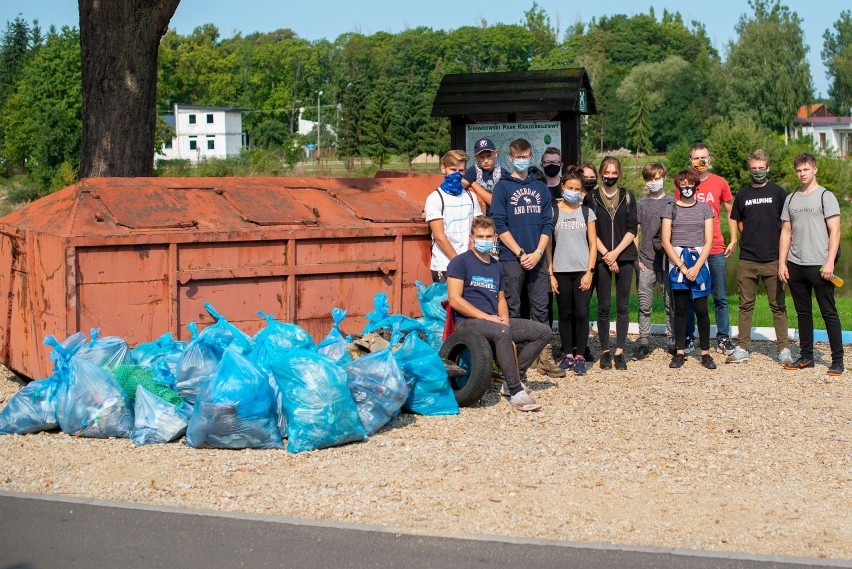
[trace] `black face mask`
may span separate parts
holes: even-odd
[[[603,177],[602,179],[605,186],[610,187],[615,186],[619,178],[617,177]]]
[[[560,175],[562,169],[560,165],[547,165],[543,167],[544,172],[547,176],[552,178]]]
[[[680,192],[681,196],[688,199],[694,196],[696,187],[690,185],[688,186],[684,186],[680,188]]]
[[[584,188],[587,192],[590,192],[594,190],[597,184],[597,180],[595,179],[586,179],[588,180],[584,180],[583,184]]]

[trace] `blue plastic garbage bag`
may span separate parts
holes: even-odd
[[[418,290],[417,294],[423,316],[417,320],[423,327],[427,343],[436,351],[440,351],[442,345],[446,315],[446,309],[440,304],[448,298],[446,283],[433,283],[428,286],[423,285],[420,281],[414,281]]]
[[[57,375],[30,382],[14,395],[0,413],[0,434],[22,434],[33,433],[58,428],[58,422],[56,412],[56,396],[60,381]]]
[[[442,324],[445,319],[446,311],[441,302],[448,300],[447,283],[434,282],[427,286],[419,281],[415,281],[415,285],[417,289],[417,295],[420,307],[424,318],[428,318],[440,320]]]
[[[188,403],[193,404],[201,387],[215,372],[226,349],[231,347],[242,355],[249,355],[254,348],[254,344],[250,337],[230,323],[213,308],[209,303],[205,303],[205,308],[218,321],[197,333],[197,327],[194,322],[187,325],[194,336],[182,354],[177,371],[177,387],[180,394]]]
[[[358,411],[347,384],[346,372],[329,357],[315,352],[297,348],[270,354],[268,364],[283,394],[288,439],[287,450],[294,453],[332,446],[365,439],[367,434],[359,418]]]
[[[411,385],[411,391],[407,400],[403,406],[403,410],[422,415],[447,415],[459,413],[459,408],[452,389],[449,383],[446,368],[438,353],[428,344],[422,340],[415,334],[408,334],[402,345],[394,354],[395,359],[404,372],[406,379]]]
[[[402,370],[397,364],[390,348],[368,354],[342,366],[347,374],[348,385],[357,408],[360,420],[368,435],[372,435],[391,420],[399,411],[409,395],[410,390]],[[396,330],[391,342],[392,347],[398,343],[399,332]]]
[[[188,426],[186,436],[188,445],[197,448],[206,447],[240,449],[245,448],[283,448],[282,440],[276,423],[274,393],[268,381],[268,376],[234,348],[229,348],[224,353],[214,376],[201,387]]]
[[[363,335],[373,331],[379,328],[378,324],[387,318],[390,314],[391,307],[388,301],[387,296],[383,291],[374,295],[374,310],[366,314],[368,322],[364,329],[362,330],[361,335]]]
[[[45,339],[43,343],[51,347],[50,359],[54,364],[54,372],[56,369],[56,364],[62,362],[66,362],[74,355],[75,355],[86,342],[85,334],[81,332],[77,332],[67,337],[64,341],[60,342],[52,335],[48,335]]]
[[[192,410],[186,403],[176,406],[162,399],[140,385],[136,389],[134,408],[134,425],[131,439],[135,445],[140,446],[152,444],[163,444],[180,438],[186,431]]]
[[[83,344],[77,352],[75,357],[88,361],[105,370],[111,370],[120,365],[132,364],[132,358],[130,353],[130,349],[126,341],[119,337],[115,336],[110,336],[100,337],[100,328],[93,328],[91,331],[91,340]]]
[[[186,347],[186,342],[176,340],[170,332],[166,332],[154,341],[142,343],[135,348],[131,350],[131,356],[136,364],[153,368],[159,361],[165,361],[174,375],[177,371],[181,356]]]
[[[56,362],[57,372],[61,379],[57,394],[57,417],[59,425],[64,432],[70,435],[97,438],[119,437],[130,438],[133,428],[133,408],[129,399],[112,375],[89,361],[74,356],[68,361]]]
[[[25,434],[58,428],[57,408],[58,402],[57,396],[62,377],[58,372],[80,348],[86,340],[84,333],[78,332],[60,342],[51,334],[45,339],[44,344],[52,347],[50,358],[54,363],[54,373],[50,377],[30,382],[14,395],[0,413],[0,434]]]
[[[311,336],[302,328],[295,324],[275,320],[273,315],[263,313],[262,311],[257,314],[267,321],[267,325],[255,334],[253,339],[255,346],[255,350],[265,344],[270,344],[285,348],[292,348],[297,347],[307,349],[312,349],[315,345]]]
[[[333,308],[331,313],[334,322],[331,330],[315,349],[317,353],[327,356],[334,361],[342,364],[351,359],[348,352],[348,345],[351,340],[348,336],[345,337],[340,330],[340,324],[347,314],[346,310],[339,308]]]

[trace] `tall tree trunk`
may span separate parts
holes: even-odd
[[[153,169],[158,47],[180,0],[79,0],[80,37],[82,56],[82,111],[83,127],[80,177],[108,176],[127,177],[151,175]]]

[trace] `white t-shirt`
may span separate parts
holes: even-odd
[[[451,196],[438,188],[428,196],[425,203],[425,213],[427,223],[439,219],[443,219],[444,231],[450,243],[458,254],[465,252],[469,249],[469,238],[473,218],[482,215],[478,200],[468,191],[464,191],[458,196]],[[430,269],[434,271],[445,271],[450,261],[440,248],[437,243],[433,241]]]

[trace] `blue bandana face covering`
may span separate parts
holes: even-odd
[[[462,181],[463,176],[461,172],[453,172],[453,173],[446,175],[444,180],[440,185],[440,189],[449,195],[456,196],[460,195],[463,192]]]

